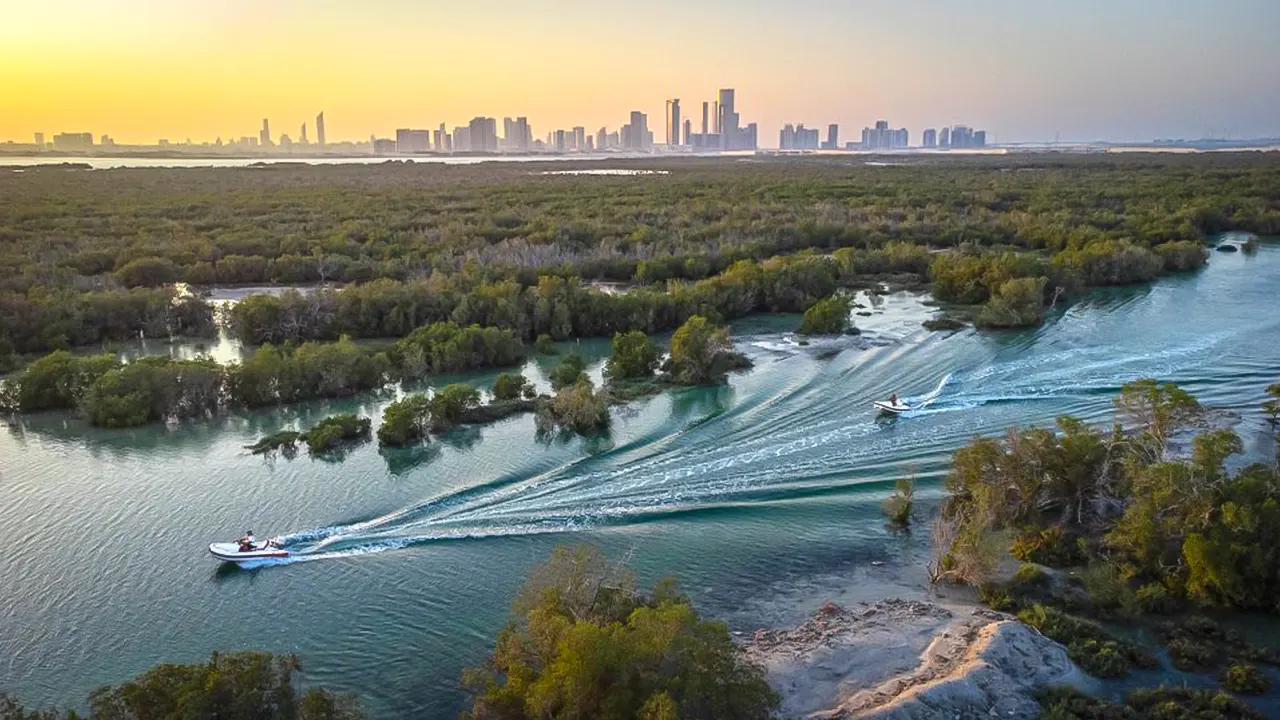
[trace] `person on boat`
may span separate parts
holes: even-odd
[[[890,399],[890,405],[895,406],[895,407],[899,405],[898,399],[896,393],[892,393]]]
[[[250,552],[254,550],[256,545],[256,539],[251,529],[237,541],[240,552]]]

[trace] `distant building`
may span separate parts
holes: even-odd
[[[90,150],[94,147],[94,139],[92,133],[60,133],[53,136],[53,140],[54,150],[64,152],[78,152]]]
[[[681,138],[684,145],[688,145],[692,144],[690,140],[692,133],[692,120],[689,118],[685,118],[683,122],[683,130]]]
[[[472,150],[471,132],[469,127],[464,127],[458,126],[453,129],[452,136],[452,150],[455,152],[467,152]]]
[[[397,148],[396,141],[388,138],[371,138],[371,144],[373,153],[377,155],[390,155],[395,153]]]
[[[939,142],[939,147],[944,148],[949,148],[951,143],[950,136],[950,127],[943,127],[940,133]]]
[[[830,124],[828,128],[826,141],[821,144],[821,149],[826,150],[839,150],[838,133],[838,124]]]
[[[318,146],[324,146],[326,143],[324,113],[320,112],[316,117],[315,121],[316,131],[316,138]]]
[[[586,137],[586,148],[585,148],[587,152],[593,152],[595,148],[594,147],[594,137],[588,134]]]
[[[666,101],[666,115],[665,119],[666,135],[666,143],[668,147],[676,147],[681,145],[681,123],[680,100],[677,98]]]
[[[268,119],[264,118],[262,122],[262,127],[259,134],[259,142],[262,147],[270,147],[272,144]]]
[[[924,148],[937,148],[937,130],[930,128],[923,131],[922,144]]]
[[[496,119],[477,116],[469,122],[469,132],[470,150],[480,152],[496,152],[498,148]]]
[[[735,107],[735,89],[720,89],[719,94],[719,131],[721,135],[722,149],[731,150],[741,149],[742,142],[739,138],[739,125],[740,119]]]
[[[861,150],[879,150],[902,149],[907,147],[909,142],[909,132],[905,129],[891,129],[887,121],[882,120],[877,122],[874,128],[864,128],[862,132]]]
[[[45,147],[45,137],[43,132],[35,132],[34,135],[34,142],[42,151]]]
[[[99,140],[99,144],[104,147],[114,147],[116,144],[113,138],[106,134],[101,135]]]
[[[702,104],[702,113],[701,134],[706,135],[710,133],[709,122],[709,113],[710,103],[705,101]]]
[[[303,122],[300,127],[299,143],[303,145],[309,144],[307,133],[307,126],[306,122]]]
[[[280,148],[287,151],[291,149],[293,143],[291,138],[286,133],[282,133],[279,140],[278,144]]]
[[[622,128],[621,135],[622,147],[631,150],[648,150],[652,143],[652,135],[647,126],[647,117],[644,113],[633,110],[630,114],[630,122]]]
[[[587,147],[587,141],[584,127],[579,126],[573,128],[573,141],[574,149],[581,151],[584,151]]]
[[[596,137],[596,143],[595,145],[598,150],[603,150],[609,147],[607,140],[608,140],[608,134],[605,127],[601,127],[597,132]]]
[[[982,148],[986,146],[986,131],[982,130],[973,132],[973,147]]]
[[[794,125],[786,124],[780,133],[779,146],[781,150],[820,150],[819,132],[816,128],[812,129],[806,129],[803,124]]]
[[[523,152],[527,152],[530,148],[532,144],[532,136],[527,117],[519,116],[514,121],[511,132],[514,137],[509,138],[509,148]]]
[[[426,153],[431,150],[431,132],[427,130],[409,129],[396,129],[396,153],[405,154]]]

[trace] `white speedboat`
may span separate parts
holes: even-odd
[[[899,400],[896,403],[885,400],[877,400],[873,402],[874,408],[883,413],[898,414],[911,410],[912,408]]]
[[[243,562],[257,560],[286,558],[291,554],[272,539],[255,545],[249,550],[242,550],[239,544],[235,542],[225,543],[213,543],[209,545],[209,551],[215,557],[226,562]]]

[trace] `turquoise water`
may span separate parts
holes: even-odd
[[[1257,409],[1264,387],[1280,378],[1280,245],[1268,242],[1255,256],[1215,254],[1206,270],[1146,287],[1103,292],[1058,313],[1038,330],[1004,333],[925,333],[917,323],[928,314],[908,295],[891,296],[859,321],[865,337],[800,346],[783,332],[796,318],[762,318],[736,327],[736,338],[757,365],[725,386],[668,393],[617,411],[607,439],[538,442],[529,416],[460,432],[416,450],[381,453],[375,445],[360,446],[341,461],[252,457],[241,447],[280,427],[303,426],[340,409],[378,418],[390,395],[288,408],[224,421],[108,432],[88,429],[67,416],[46,415],[11,424],[0,438],[0,688],[32,704],[78,704],[97,684],[121,681],[160,661],[197,661],[214,649],[253,648],[301,653],[309,680],[358,693],[375,716],[452,717],[465,699],[456,686],[460,670],[483,657],[526,570],[562,542],[595,542],[618,555],[629,553],[643,580],[672,573],[701,607],[741,630],[791,619],[826,595],[863,597],[922,592],[927,537],[888,531],[878,508],[894,478],[914,472],[932,499],[950,453],[977,433],[995,433],[1012,424],[1046,423],[1062,412],[1104,422],[1120,384],[1142,375],[1180,382],[1207,403],[1235,411],[1251,454],[1269,455],[1272,441]],[[293,562],[246,571],[218,565],[204,552],[207,542],[235,537],[250,526],[260,535],[283,535],[298,555]],[[876,419],[869,402],[894,392],[926,406],[891,422]],[[584,351],[598,363],[604,344],[588,343]]]

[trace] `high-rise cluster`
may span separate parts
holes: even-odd
[[[876,122],[875,128],[864,128],[862,132],[862,140],[861,149],[868,150],[902,149],[909,146],[909,132],[904,128],[896,129],[890,128],[887,121],[881,120]]]
[[[756,123],[742,124],[741,117],[736,109],[736,93],[734,89],[721,89],[715,102],[702,104],[701,132],[697,133],[689,132],[685,133],[680,144],[698,150],[717,150],[730,151],[755,150],[758,145],[758,127]],[[692,131],[692,123],[686,123],[685,127]],[[676,111],[678,114],[678,100],[676,100]]]
[[[961,125],[950,127],[943,127],[940,132],[933,129],[924,130],[922,147],[929,149],[973,149],[986,147],[986,131],[974,129]]]

